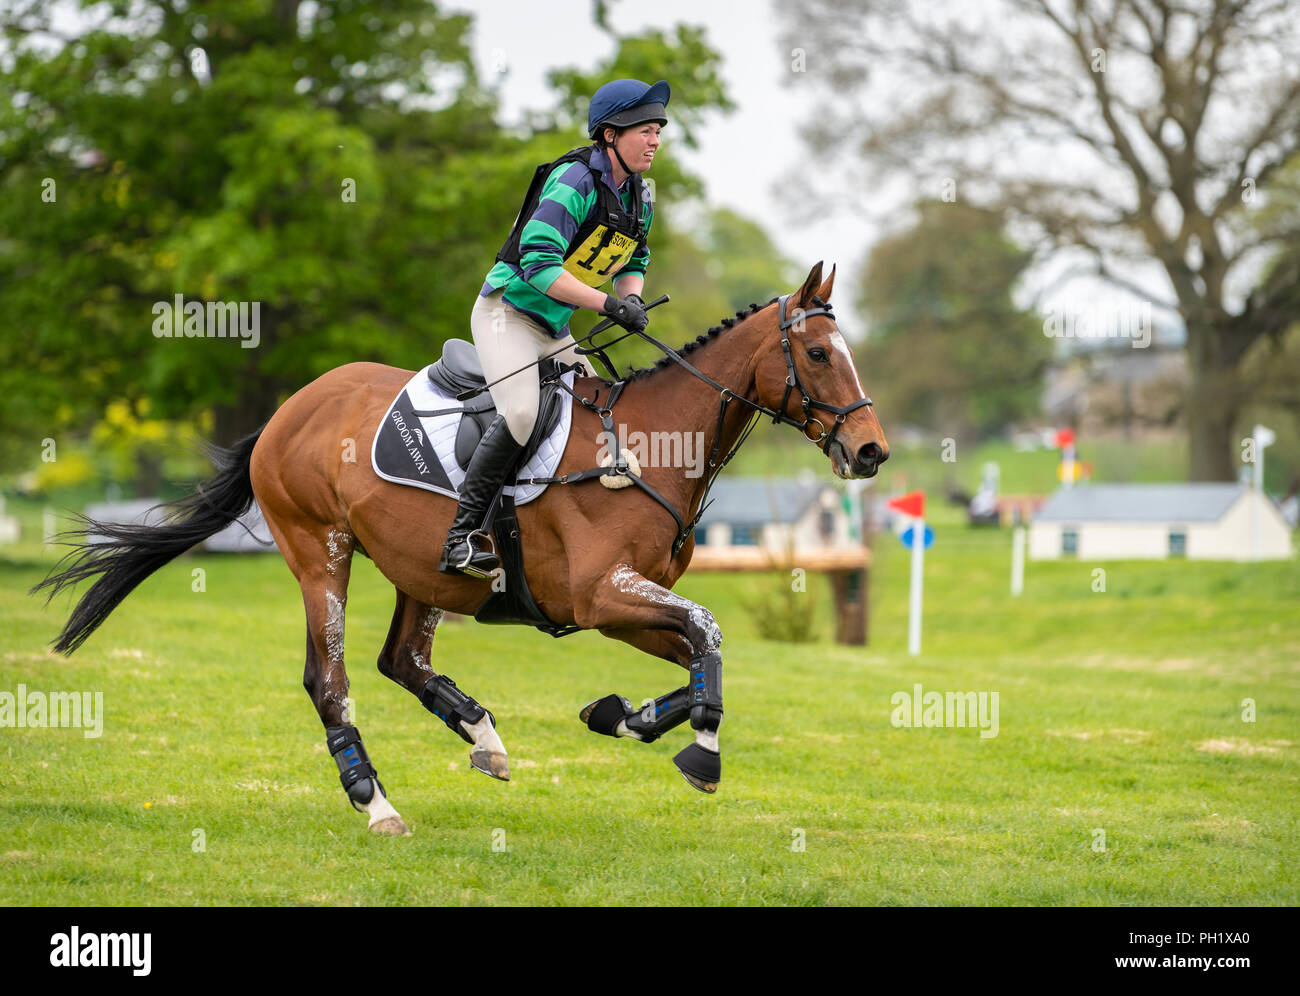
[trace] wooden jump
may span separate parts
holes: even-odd
[[[788,572],[796,568],[825,573],[831,579],[837,642],[853,645],[865,645],[867,641],[868,592],[870,549],[866,547],[814,548],[776,554],[757,546],[711,547],[697,544],[686,574],[698,571],[733,572],[778,571]]]

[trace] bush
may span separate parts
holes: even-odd
[[[741,598],[739,602],[751,617],[761,638],[777,642],[800,643],[814,642],[818,638],[814,600],[806,590],[797,590],[788,568],[765,573],[756,577],[756,597]]]

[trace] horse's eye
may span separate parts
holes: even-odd
[[[829,357],[826,351],[819,347],[815,347],[808,350],[808,356],[817,363],[829,363]]]

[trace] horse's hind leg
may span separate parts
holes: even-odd
[[[431,649],[435,629],[443,614],[442,610],[414,598],[399,590],[395,609],[387,640],[377,662],[382,673],[418,697],[425,707],[471,745],[470,763],[473,768],[500,780],[509,780],[509,767],[505,748],[496,731],[492,714],[460,690],[451,678],[435,673],[431,665]]]
[[[344,663],[345,608],[353,547],[353,535],[342,529],[331,527],[323,537],[315,537],[308,529],[295,529],[289,538],[295,543],[293,559],[286,558],[298,579],[303,594],[307,620],[306,659],[303,682],[326,729],[327,746],[339,768],[340,780],[353,807],[369,816],[369,829],[378,834],[403,835],[410,833],[403,820],[389,802],[355,726],[351,725],[348,704],[349,683]],[[302,556],[314,544],[319,546],[319,557]]]

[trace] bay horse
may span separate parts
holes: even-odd
[[[834,269],[824,283],[819,262],[798,291],[741,313],[627,378],[615,410],[574,400],[570,436],[556,473],[574,475],[594,466],[613,415],[625,432],[701,433],[713,473],[691,479],[681,468],[646,466],[639,473],[650,489],[554,484],[517,512],[529,590],[545,615],[557,625],[592,629],[689,670],[689,683],[639,710],[618,694],[591,702],[579,715],[593,732],[649,742],[689,718],[697,739],[673,759],[689,784],[712,793],[721,777],[717,730],[722,716],[720,630],[711,612],[671,591],[690,563],[694,545],[691,526],[709,485],[761,415],[796,426],[825,452],[839,478],[871,477],[890,452],[830,308]],[[406,834],[406,824],[388,799],[348,712],[349,683],[344,661],[344,619],[352,554],[367,555],[396,589],[396,606],[377,668],[413,695],[471,745],[471,766],[498,779],[509,779],[507,755],[490,713],[433,668],[432,639],[445,610],[472,615],[488,600],[492,582],[435,570],[456,501],[382,480],[366,460],[344,459],[348,440],[363,454],[412,371],[362,361],[333,369],[292,395],[260,430],[227,450],[213,449],[218,474],[192,494],[172,504],[162,525],[82,524],[105,543],[78,542],[71,566],[37,585],[55,591],[95,575],[54,645],[62,653],[73,652],[139,582],[161,566],[243,515],[256,499],[277,546],[302,589],[307,621],[304,683],[323,724],[349,800],[377,834]],[[591,399],[612,385],[600,377],[578,377],[573,384],[574,396]]]

